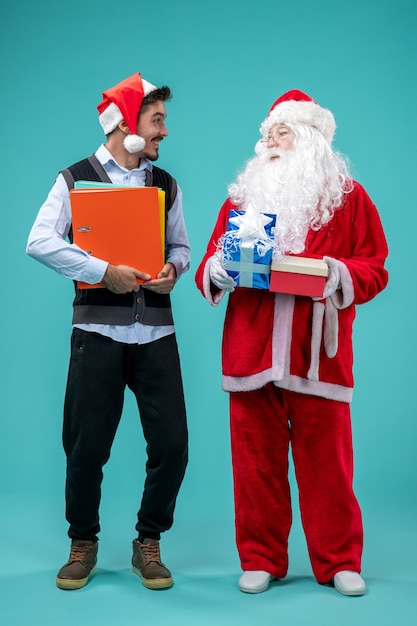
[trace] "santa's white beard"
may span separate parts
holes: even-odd
[[[244,170],[237,178],[236,182],[229,186],[229,194],[232,202],[244,211],[250,204],[262,213],[277,214],[275,241],[282,254],[303,252],[307,233],[310,227],[317,230],[331,219],[335,208],[340,204],[343,194],[343,184],[335,158],[333,161],[333,168],[312,158],[301,147],[286,152],[276,148],[266,150],[249,161]]]

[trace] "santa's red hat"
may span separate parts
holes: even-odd
[[[328,110],[321,107],[308,95],[298,90],[290,90],[278,98],[271,107],[268,115],[262,125],[261,130],[262,134],[266,137],[271,126],[277,123],[295,123],[300,122],[318,129],[330,144],[332,141],[336,127],[335,121],[332,113]]]
[[[157,88],[142,78],[139,72],[133,75],[123,80],[113,87],[103,92],[103,100],[97,107],[99,114],[99,121],[106,135],[113,131],[123,119],[126,123],[131,133],[125,137],[124,143],[125,147],[129,152],[134,153],[141,151],[145,145],[145,139],[136,134],[138,117],[143,98]]]

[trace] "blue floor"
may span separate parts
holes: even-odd
[[[130,568],[132,534],[129,530],[129,514],[122,501],[104,506],[98,568],[86,587],[77,591],[63,591],[55,588],[55,574],[68,556],[68,542],[65,535],[65,525],[55,499],[21,494],[0,496],[2,515],[0,526],[0,625],[5,626],[93,625],[120,626],[138,624],[154,626],[238,626],[275,624],[289,626],[352,626],[414,626],[417,622],[417,545],[416,516],[409,511],[390,512],[364,509],[366,541],[362,571],[368,585],[368,594],[358,598],[343,597],[330,586],[319,586],[312,575],[299,522],[295,520],[290,540],[290,570],[286,580],[273,582],[268,591],[257,595],[242,594],[236,587],[240,571],[234,543],[232,508],[220,512],[210,520],[197,509],[192,516],[179,502],[175,527],[164,536],[161,546],[163,559],[171,569],[175,580],[173,588],[162,591],[146,590]],[[29,512],[33,535],[24,520]]]

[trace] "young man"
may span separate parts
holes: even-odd
[[[212,305],[217,306],[226,292],[230,292],[223,334],[223,388],[230,393],[230,410],[237,544],[243,571],[238,585],[243,592],[258,593],[267,589],[272,578],[285,578],[288,566],[288,537],[291,525],[291,505],[288,478],[288,452],[291,445],[299,491],[301,515],[313,571],[319,584],[333,582],[338,592],[348,595],[363,595],[367,586],[360,575],[363,540],[361,512],[352,488],[353,462],[350,409],[353,386],[352,367],[352,328],[356,305],[369,301],[387,285],[387,273],[384,268],[387,246],[377,210],[361,185],[349,178],[344,160],[330,148],[335,126],[333,115],[300,91],[294,89],[277,99],[261,127],[262,138],[257,145],[257,154],[229,188],[229,196],[221,209],[205,255],[196,273],[197,286]],[[324,259],[329,269],[323,297],[319,299],[238,286],[222,267],[221,241],[226,229],[231,208],[276,215],[275,246],[283,254]]]
[[[160,143],[167,135],[165,101],[172,97],[169,87],[156,88],[136,73],[103,93],[103,100],[98,106],[99,120],[106,135],[106,142],[96,153],[61,172],[40,210],[29,236],[26,253],[68,278],[92,284],[103,282],[106,288],[76,289],[70,362],[64,410],[63,443],[67,459],[66,509],[71,547],[69,560],[59,571],[56,582],[61,589],[77,589],[85,585],[96,564],[97,558],[102,469],[109,458],[112,444],[122,412],[124,389],[129,386],[136,398],[147,447],[146,479],[136,527],[139,536],[133,541],[132,567],[147,588],[154,589],[170,587],[173,582],[171,574],[161,561],[159,546],[160,534],[172,526],[175,503],[187,465],[188,443],[185,407],[179,358],[169,296],[177,280],[189,267],[189,244],[183,218],[181,189],[167,172],[151,164],[158,159]],[[72,243],[69,191],[75,181],[84,179],[138,187],[151,185],[162,187],[166,193],[166,261],[154,280],[140,268],[109,264],[106,259],[95,258]],[[138,231],[138,247],[142,236]],[[137,278],[146,281],[139,285]]]

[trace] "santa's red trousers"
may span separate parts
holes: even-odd
[[[353,474],[353,457],[350,412],[349,404],[280,389],[271,383],[259,390],[230,393],[231,440],[234,483],[236,533],[237,546],[243,571],[263,570],[278,578],[285,577],[288,567],[288,540],[292,519],[290,493],[288,478],[289,450],[291,446],[298,489],[301,517],[313,571],[318,583],[328,583],[337,571],[348,570],[360,572],[363,543],[363,533],[361,512],[352,488]]]

